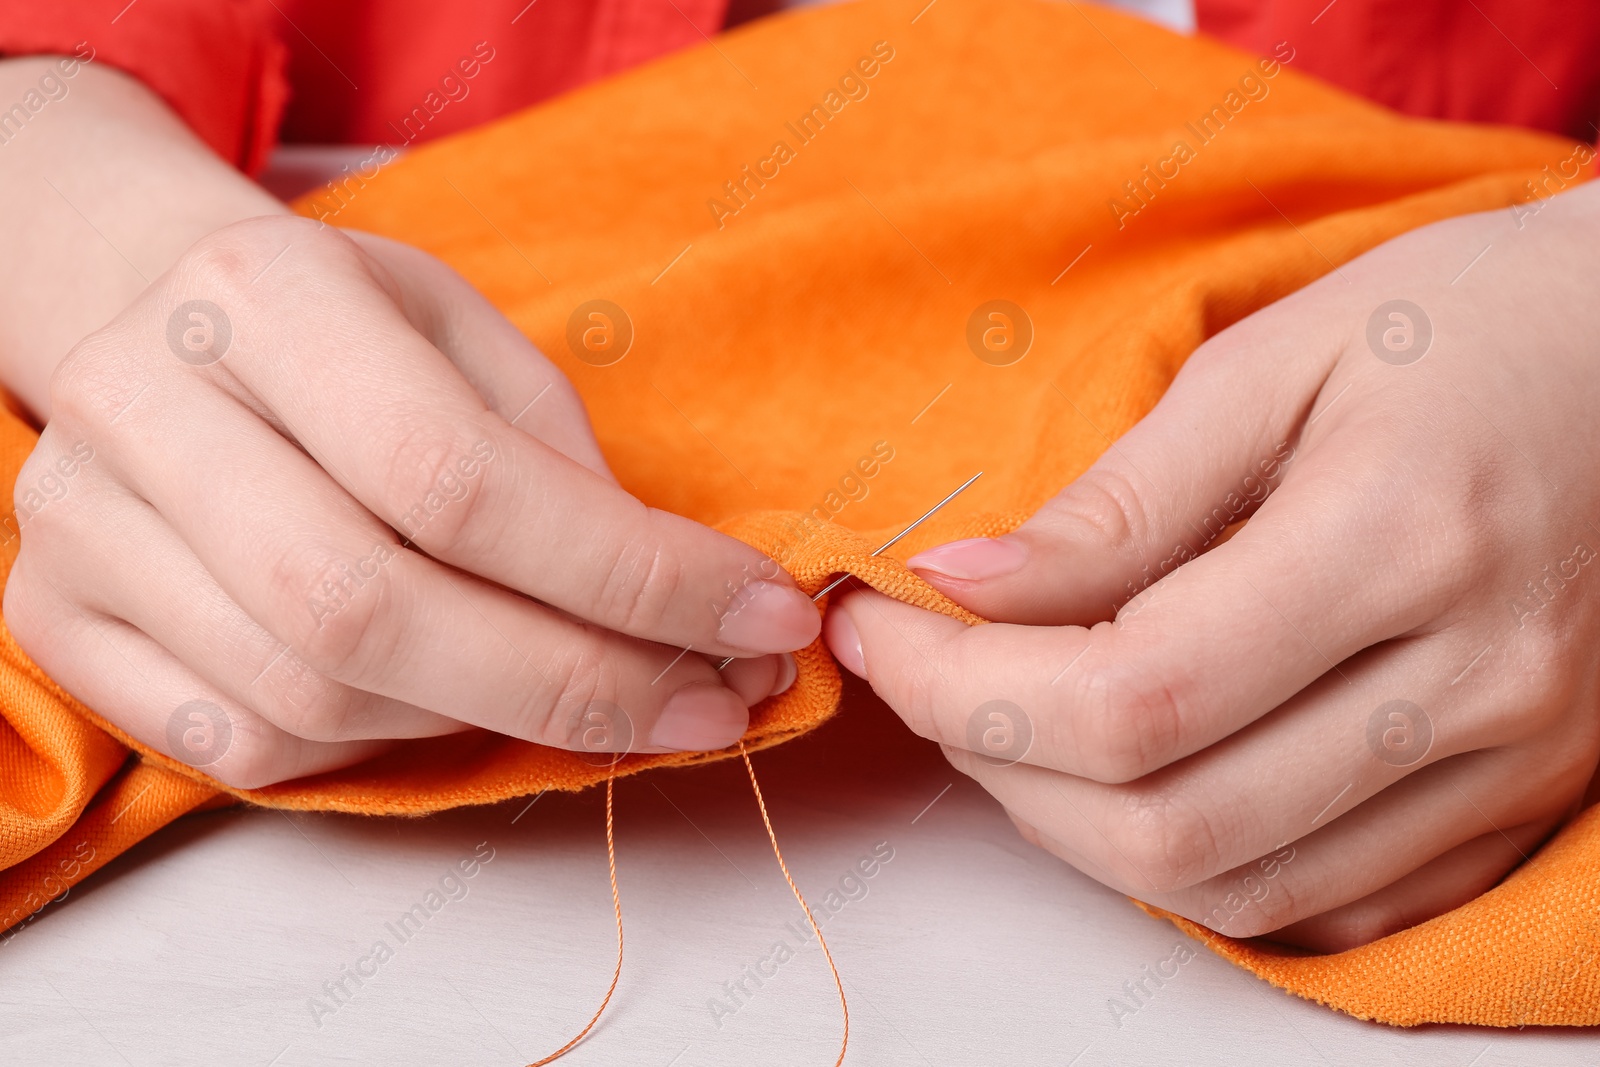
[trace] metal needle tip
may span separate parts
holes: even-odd
[[[968,479],[931,508],[870,554],[873,558],[880,555],[908,535],[920,525],[948,504],[980,478],[984,472],[980,471]],[[816,602],[853,576],[846,572],[835,579],[812,596],[811,601]],[[723,669],[737,657],[730,656],[721,661],[715,668],[719,671]]]

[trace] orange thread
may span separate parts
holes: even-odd
[[[840,1051],[834,1067],[842,1067],[848,1046],[849,1028],[848,1006],[840,977],[826,942],[812,913],[790,873],[780,849],[768,813],[747,749],[742,739],[739,746],[769,839],[781,870],[790,888],[801,907],[824,953],[838,992],[843,1016],[843,1035]]]
[[[849,1010],[841,979],[826,941],[809,907],[790,873],[775,834],[766,805],[745,744],[741,739],[739,747],[773,851],[785,879],[808,921],[825,956],[839,996],[843,1018],[843,1032],[840,1051],[833,1067],[841,1067],[847,1053],[849,1034]],[[598,1022],[612,998],[619,980],[623,959],[624,943],[620,896],[617,883],[614,841],[614,763],[612,773],[608,774],[606,786],[606,837],[610,883],[616,920],[618,953],[612,979],[602,1002],[583,1029],[558,1050],[532,1063],[527,1067],[543,1067],[562,1057],[584,1039]]]
[[[611,1000],[617,986],[623,961],[623,930],[619,891],[617,883],[614,841],[613,794],[615,762],[606,782],[606,838],[610,883],[616,920],[617,938],[617,957],[612,979],[602,1002],[587,1024],[578,1034],[556,1051],[532,1063],[527,1067],[542,1067],[562,1057],[586,1037],[597,1023]]]

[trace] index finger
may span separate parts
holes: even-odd
[[[851,593],[830,610],[826,627],[831,648],[919,732],[943,743],[1014,762],[1025,762],[1105,782],[1127,782],[1200,750],[1258,719],[1363,648],[1423,624],[1432,609],[1426,576],[1418,574],[1391,527],[1425,537],[1420,525],[1388,515],[1367,496],[1362,478],[1384,476],[1372,466],[1346,462],[1339,469],[1369,472],[1344,485],[1327,473],[1308,472],[1276,493],[1233,539],[1180,568],[1120,611],[1116,621],[1083,628],[991,623],[974,628],[873,593]],[[1438,554],[1429,566],[1448,567],[1449,558]]]
[[[650,508],[604,477],[514,427],[489,408],[458,369],[414,328],[397,305],[394,283],[351,239],[303,220],[265,219],[223,230],[189,258],[183,293],[217,302],[231,319],[232,342],[220,369],[230,373],[347,492],[418,547],[434,557],[618,632],[725,656],[791,651],[813,641],[820,625],[816,610],[776,563],[755,549],[685,518]],[[403,299],[427,304],[432,295],[407,290]],[[280,318],[287,307],[298,316],[287,329]]]

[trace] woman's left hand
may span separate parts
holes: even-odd
[[[1600,417],[1600,184],[1555,197],[1539,208],[1451,219],[1398,238],[1223,332],[1196,351],[1157,408],[1014,534],[932,548],[910,562],[931,583],[994,624],[971,627],[867,591],[837,597],[825,627],[834,654],[1007,808],[1024,836],[1111,887],[1234,936],[1263,935],[1329,952],[1357,945],[1447,911],[1491,887],[1578,809],[1600,756]]]

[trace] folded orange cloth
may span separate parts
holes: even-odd
[[[1292,73],[1293,41],[1266,62],[1083,4],[1001,0],[867,0],[776,18],[461,137],[305,198],[303,211],[415,243],[455,265],[566,370],[589,403],[601,443],[622,483],[650,504],[717,525],[771,553],[810,591],[842,569],[899,598],[978,622],[872,546],[979,469],[988,476],[895,551],[1011,529],[1153,406],[1187,355],[1207,336],[1390,237],[1439,218],[1518,203],[1573,159],[1573,145],[1528,132],[1406,120]],[[0,921],[12,926],[134,841],[223,793],[275,808],[411,814],[594,783],[604,772],[569,754],[483,733],[417,741],[356,768],[258,790],[228,790],[163,753],[143,749],[58,690],[6,637],[0,638]],[[1589,1024],[1600,1022],[1600,982],[1595,968],[1600,820],[1588,812],[1501,886],[1450,914],[1354,951],[1314,958],[1178,925],[1276,985],[1357,1015],[1394,1023]],[[837,707],[839,676],[820,644],[800,653],[797,685],[755,710],[748,742],[760,748],[813,728]],[[33,436],[13,418],[0,425],[0,468],[13,480]],[[596,306],[629,341],[624,356],[583,347]],[[622,772],[729,755],[629,756]]]

